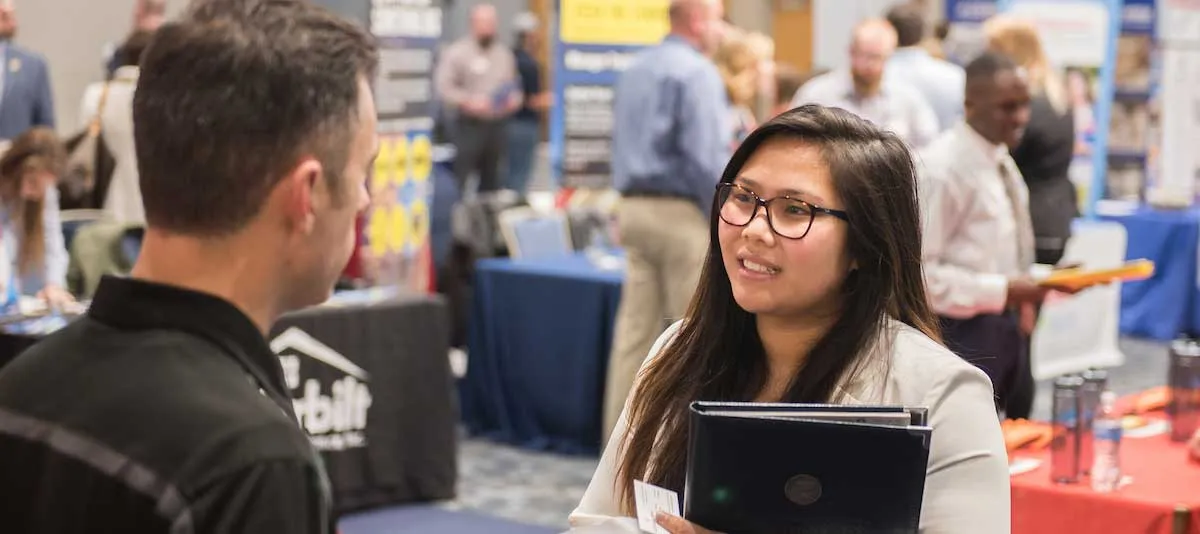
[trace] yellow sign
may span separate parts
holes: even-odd
[[[390,221],[386,207],[380,207],[373,210],[366,231],[369,248],[372,257],[379,258],[387,255],[389,246],[389,237],[391,232]]]
[[[403,253],[408,242],[411,226],[408,216],[407,210],[401,205],[396,205],[391,210],[389,220],[391,234],[388,237],[388,250],[393,253]]]
[[[418,198],[411,204],[410,209],[412,224],[409,237],[413,245],[417,247],[423,246],[428,239],[430,222],[430,218],[427,205],[423,199]]]
[[[413,140],[409,154],[409,161],[411,164],[411,171],[413,178],[416,182],[422,182],[427,181],[432,172],[433,164],[432,144],[429,137],[424,135],[417,135]]]
[[[376,194],[384,190],[387,186],[391,178],[393,155],[392,145],[389,139],[381,139],[380,142],[379,152],[375,161],[371,183],[371,188],[372,194]]]
[[[614,45],[645,45],[657,43],[669,32],[668,6],[670,0],[561,0],[560,37],[564,43]]]
[[[400,136],[395,139],[395,143],[391,161],[392,171],[392,179],[396,186],[401,187],[408,181],[408,161],[411,156],[411,151],[406,136]]]

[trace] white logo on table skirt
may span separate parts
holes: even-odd
[[[367,414],[373,400],[366,383],[370,380],[367,372],[339,353],[298,328],[291,327],[270,342],[271,349],[279,356],[288,387],[293,391],[293,406],[302,427],[308,432],[315,448],[325,451],[338,451],[366,446]],[[329,383],[330,394],[324,394],[325,388],[319,379],[301,377],[301,356],[332,367],[346,375]]]

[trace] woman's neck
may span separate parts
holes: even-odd
[[[756,322],[757,332],[766,357],[767,371],[766,382],[755,400],[759,402],[777,402],[782,399],[793,379],[803,368],[810,352],[831,327],[834,319],[824,319],[808,318],[804,319],[762,316],[758,316]]]

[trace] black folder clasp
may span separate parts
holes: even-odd
[[[816,477],[805,474],[799,474],[791,478],[786,482],[784,490],[786,496],[788,500],[800,506],[808,506],[817,502],[820,498],[822,494],[822,486],[820,482]]]

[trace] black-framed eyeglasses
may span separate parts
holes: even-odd
[[[849,223],[848,214],[844,211],[820,207],[799,199],[783,196],[765,200],[753,192],[738,184],[732,183],[719,183],[717,187],[715,201],[719,216],[725,223],[735,226],[743,227],[749,224],[756,216],[760,206],[766,210],[768,224],[772,231],[781,237],[798,240],[804,238],[810,230],[817,214],[831,215]]]

